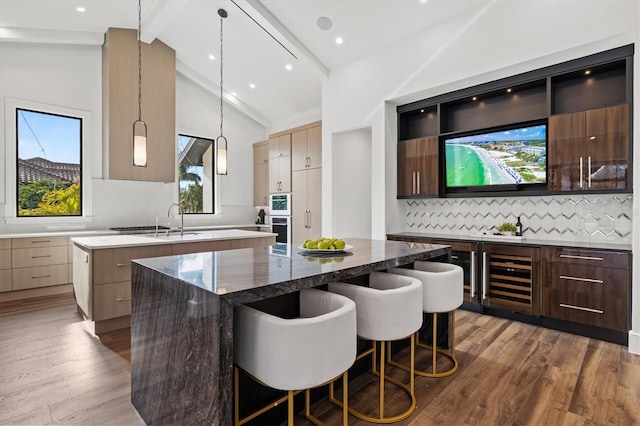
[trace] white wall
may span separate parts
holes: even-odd
[[[568,0],[511,0],[507,1],[493,1],[472,14],[464,15],[381,49],[331,72],[323,88],[323,229],[333,229],[334,192],[338,190],[331,185],[333,135],[358,128],[370,127],[372,131],[372,170],[385,170],[386,176],[374,173],[371,180],[372,206],[372,237],[383,238],[386,232],[403,230],[402,218],[406,207],[396,199],[396,139],[394,106],[487,82],[639,41],[640,14],[639,2],[630,0],[579,2]],[[634,257],[633,302],[633,327],[631,348],[640,353],[640,267]],[[635,247],[640,243],[638,232],[640,201],[634,196]],[[640,105],[638,98],[640,67],[636,58],[634,85],[635,105]],[[640,188],[639,171],[635,171],[635,187]],[[634,113],[634,128],[639,130],[639,118]],[[640,131],[634,133],[634,146],[640,139]]]
[[[2,142],[0,152],[4,153],[7,144],[14,144],[15,140],[7,140],[5,129],[9,123],[5,122],[5,99],[10,98],[86,111],[92,116],[92,131],[85,143],[89,145],[93,156],[90,189],[92,196],[92,217],[76,223],[47,223],[26,220],[8,224],[0,219],[0,233],[34,232],[50,229],[101,229],[118,226],[153,224],[157,216],[161,223],[171,221],[175,226],[179,220],[166,217],[169,204],[177,200],[177,184],[106,180],[102,180],[102,141],[101,46],[37,44],[2,42],[0,46],[0,117],[2,124],[0,135]],[[253,204],[252,143],[266,138],[266,129],[225,103],[225,134],[229,141],[229,175],[220,178],[222,215],[187,217],[185,224],[211,224],[254,223],[256,214]],[[201,136],[216,138],[219,131],[219,99],[179,76],[176,83],[177,127],[187,130],[202,131]],[[0,153],[0,202],[4,203],[4,186],[7,179],[4,156]],[[0,213],[4,213],[5,205],[0,203]]]
[[[325,234],[345,238],[350,237],[371,238],[371,182],[372,166],[371,147],[371,129],[367,128],[337,134],[333,136],[333,161],[332,178],[334,190],[333,195],[333,229]]]

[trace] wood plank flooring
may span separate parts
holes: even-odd
[[[458,342],[456,348],[461,369],[453,376],[440,379],[418,377],[416,381],[417,409],[413,415],[398,424],[403,425],[568,425],[578,424],[625,425],[640,424],[640,356],[629,354],[626,347],[498,318],[462,311],[456,313]],[[145,424],[130,403],[130,331],[126,329],[107,334],[101,340],[90,334],[88,324],[77,313],[71,295],[65,295],[18,302],[0,303],[0,425],[80,424],[85,425],[140,425]],[[374,388],[363,388],[377,379],[367,373],[350,382],[350,392],[356,392],[349,403],[360,408],[374,408],[377,403]],[[330,425],[339,424],[341,411],[323,400],[314,405],[313,412]],[[406,404],[406,396],[387,388],[390,403],[386,410],[392,414]],[[404,380],[407,374],[388,366],[393,375]],[[368,424],[350,416],[350,424],[354,426]],[[401,361],[409,355],[406,349],[395,358]],[[427,354],[418,354],[418,362],[428,362]],[[302,425],[309,425],[301,416],[296,423]]]

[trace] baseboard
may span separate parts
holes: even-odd
[[[632,331],[629,331],[629,344],[628,348],[630,353],[636,354],[640,355],[640,333]]]
[[[63,284],[63,285],[44,287],[6,292],[0,294],[0,302],[4,302],[20,300],[67,293],[73,293],[73,284]]]

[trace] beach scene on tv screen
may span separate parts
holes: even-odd
[[[546,125],[541,125],[473,135],[445,140],[446,181],[447,187],[513,184],[546,183]]]

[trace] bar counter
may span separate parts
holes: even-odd
[[[147,424],[232,425],[233,419],[233,306],[263,300],[336,281],[362,276],[372,272],[443,256],[450,256],[450,247],[441,245],[361,239],[346,239],[346,244],[353,247],[345,253],[331,258],[301,256],[301,249],[285,245],[152,258],[132,261],[131,392],[132,403]]]

